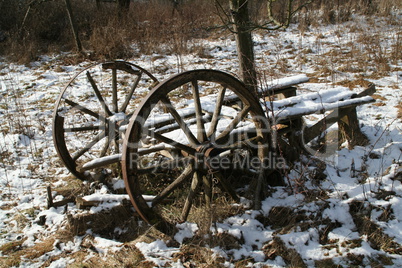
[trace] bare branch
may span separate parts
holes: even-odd
[[[283,23],[275,18],[273,7],[273,3],[278,1],[276,0],[267,0],[267,21],[260,23],[256,23],[249,21],[247,25],[243,25],[244,29],[251,32],[258,29],[270,31],[274,31],[282,29],[285,29],[289,27],[292,19],[299,11],[314,1],[315,0],[307,0],[303,2],[299,5],[295,7],[296,0],[288,0],[286,7],[286,16]],[[237,34],[234,25],[235,24],[232,19],[232,13],[237,11],[232,8],[232,10],[228,11],[223,7],[219,0],[215,0],[215,4],[218,15],[223,24],[215,28],[224,28],[228,30],[232,33]],[[238,8],[239,9],[249,1],[245,0]]]
[[[277,1],[275,0],[267,0],[267,14],[271,24],[272,23],[277,26],[273,28],[268,28],[264,27],[261,29],[273,30],[277,30],[282,28],[284,29],[289,27],[291,20],[294,16],[294,15],[313,1],[314,0],[307,0],[295,8],[295,0],[288,0],[287,5],[287,15],[285,19],[285,22],[281,22],[275,19],[273,12],[273,7],[272,9],[273,3]]]
[[[217,10],[217,14],[222,22],[224,24],[218,27],[219,28],[225,28],[230,31],[230,32],[235,34],[236,33],[232,27],[233,23],[231,20],[231,15],[225,11],[224,7],[221,4],[218,0],[215,0],[215,6]],[[224,17],[221,15],[222,13],[224,16]]]

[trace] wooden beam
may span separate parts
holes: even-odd
[[[350,124],[357,124],[351,122],[357,120],[356,110],[356,106],[361,104],[357,104],[350,107],[344,107],[338,110],[332,112],[324,118],[312,126],[305,128],[303,135],[304,143],[307,143],[319,135],[335,123],[339,122],[342,118],[349,115],[356,118],[351,120]],[[375,93],[375,85],[371,84],[368,88],[351,98],[357,98],[371,95]],[[349,132],[346,128],[344,131]],[[350,137],[354,136],[350,133]],[[354,126],[354,132],[356,129]]]

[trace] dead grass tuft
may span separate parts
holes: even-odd
[[[72,259],[75,261],[67,267],[76,268],[103,267],[139,267],[150,268],[155,266],[152,262],[146,261],[144,257],[140,251],[136,247],[130,243],[123,245],[119,251],[113,253],[109,253],[107,257],[101,256],[94,251],[89,249],[85,249],[67,255]],[[88,257],[89,253],[92,256]],[[44,263],[47,264],[49,265],[51,263]]]
[[[280,237],[276,236],[274,239],[263,247],[263,251],[267,258],[272,260],[279,256],[282,257],[288,267],[307,267],[303,260],[297,251],[291,248],[288,248],[285,244]]]
[[[46,253],[51,251],[55,249],[54,248],[55,238],[50,238],[42,242],[37,243],[32,247],[28,248],[24,250],[25,252],[23,256],[28,259],[34,259],[38,258]]]
[[[64,197],[65,198],[74,198],[81,195],[86,195],[90,193],[90,190],[88,184],[83,184],[83,182],[75,177],[75,176],[71,175],[71,176],[64,178],[63,179],[64,185],[50,189],[55,192],[56,192],[56,195],[60,195]]]
[[[382,229],[378,225],[371,221],[371,212],[373,208],[364,202],[359,201],[355,201],[350,204],[350,212],[358,230],[361,235],[367,235],[367,238],[371,246],[375,249],[380,249],[388,253],[393,254],[402,254],[402,247],[397,243],[393,240],[393,238],[384,233]]]
[[[361,78],[353,80],[346,80],[335,83],[335,85],[339,85],[347,87],[352,90],[353,89],[357,87],[367,88],[370,86],[371,82],[365,79]]]
[[[0,257],[0,267],[8,267],[19,266],[20,262],[24,259],[34,260],[53,250],[54,246],[55,238],[50,238],[38,243],[31,247],[23,247],[22,245],[25,240],[24,239],[6,244],[1,247],[0,251],[2,254],[6,254],[9,256],[4,256]]]
[[[184,267],[224,267],[223,263],[225,262],[225,259],[220,257],[216,257],[214,253],[208,248],[197,245],[192,244],[188,245],[182,245],[180,252],[173,255],[173,261],[176,262],[180,260]]]
[[[17,267],[19,266],[21,261],[20,256],[13,255],[15,256],[1,256],[0,259],[0,267]]]
[[[169,236],[165,234],[153,227],[146,226],[142,228],[142,231],[140,235],[134,240],[130,243],[135,244],[141,242],[150,243],[156,240],[162,240],[166,241],[167,245],[170,246],[178,246],[178,243]]]
[[[336,265],[333,261],[332,259],[324,259],[322,260],[316,260],[315,263],[315,267],[318,268],[341,268],[344,266],[340,265]]]
[[[4,255],[9,255],[22,249],[22,245],[25,241],[26,239],[27,238],[19,240],[10,242],[5,244],[0,247],[0,252]]]
[[[402,120],[402,102],[401,102],[395,107],[398,109],[397,116],[398,119]]]
[[[296,212],[294,208],[286,207],[273,207],[270,211],[268,217],[262,221],[267,221],[266,223],[271,226],[275,229],[282,228],[290,226],[294,226],[301,222],[306,220],[308,219],[306,215],[301,211],[302,212]]]
[[[137,237],[143,229],[138,224],[138,220],[133,215],[132,207],[129,205],[120,205],[109,210],[105,210],[95,214],[85,213],[74,216],[70,214],[67,216],[68,222],[68,230],[73,235],[84,235],[89,228],[95,233],[109,239],[114,239],[122,242],[131,241]],[[123,233],[116,230],[125,230]]]
[[[108,60],[118,59],[122,59],[127,58],[133,56],[134,52],[131,48],[128,40],[130,36],[126,29],[120,29],[121,22],[112,20],[108,25],[98,27],[94,28],[89,39],[93,50],[97,58],[99,57]]]

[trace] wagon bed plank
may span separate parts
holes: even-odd
[[[324,127],[327,128],[339,121],[339,118],[341,118],[347,115],[352,113],[355,106],[353,107],[344,107],[338,111],[334,111],[329,114],[324,118],[314,124],[314,125],[306,127],[304,130],[305,131],[304,136],[305,141],[308,142],[315,138],[316,137],[322,132]],[[356,98],[359,98],[371,95],[375,93],[375,84],[370,84],[369,87],[356,95]],[[375,100],[370,101],[374,103]]]

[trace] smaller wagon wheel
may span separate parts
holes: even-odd
[[[142,96],[148,93],[150,88],[157,84],[157,79],[147,71],[136,65],[122,61],[111,61],[89,66],[74,76],[62,91],[57,101],[53,116],[53,140],[58,154],[62,161],[72,174],[82,180],[94,178],[90,171],[97,171],[92,174],[104,174],[104,167],[119,163],[121,156],[121,138],[134,111]]]
[[[165,232],[175,231],[175,224],[187,221],[196,223],[202,228],[209,225],[213,221],[219,220],[216,215],[228,216],[233,213],[238,213],[245,201],[259,202],[260,194],[266,172],[261,160],[266,160],[268,153],[268,145],[269,128],[261,106],[254,94],[247,90],[244,84],[229,74],[212,70],[193,70],[174,76],[155,87],[137,109],[131,120],[126,133],[127,138],[124,142],[122,158],[122,171],[127,191],[136,210],[145,221]]]

